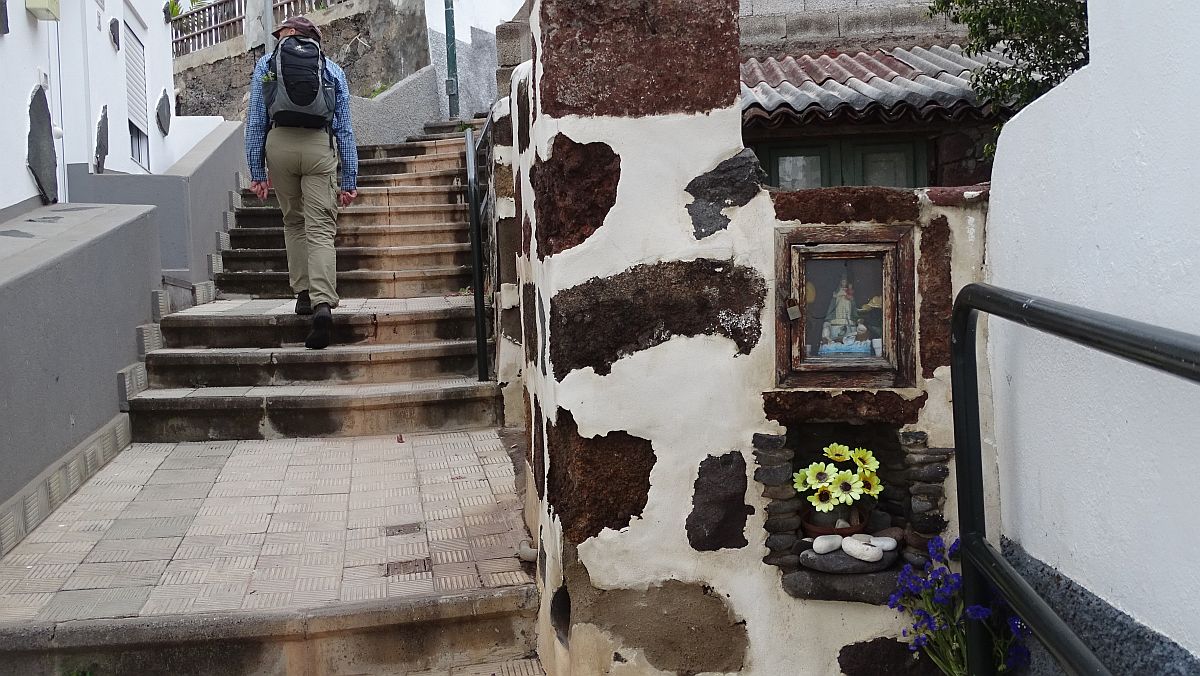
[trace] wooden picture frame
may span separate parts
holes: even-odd
[[[903,224],[884,226],[805,226],[776,228],[776,385],[781,388],[909,388],[915,384],[915,292],[914,225]],[[823,260],[861,260],[876,259],[881,261],[883,314],[882,331],[883,354],[858,357],[823,357],[806,354],[804,345],[812,343],[812,337],[805,335],[808,309],[804,296],[806,267],[809,262]]]

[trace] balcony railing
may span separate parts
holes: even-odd
[[[214,1],[183,13],[171,19],[173,56],[178,57],[212,46],[243,34],[245,27],[246,0],[214,0]]]

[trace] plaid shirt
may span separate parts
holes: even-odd
[[[253,181],[267,181],[265,162],[265,141],[270,125],[263,93],[263,80],[268,71],[268,62],[273,54],[266,54],[257,62],[250,84],[250,97],[245,126],[245,144],[247,164]],[[334,81],[336,89],[336,106],[332,122],[332,129],[337,141],[341,176],[340,185],[342,190],[349,191],[356,189],[358,169],[357,147],[351,123],[349,104],[349,89],[344,71],[335,63],[327,59],[325,63],[327,75]]]

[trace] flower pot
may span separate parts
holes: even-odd
[[[814,515],[820,514],[812,509],[808,509],[801,514],[802,528],[807,537],[817,537],[824,535],[836,534],[846,537],[864,532],[867,526],[868,518],[872,510],[871,506],[860,504],[849,506],[842,505],[825,514],[833,517],[834,522],[838,519],[843,519],[852,524],[848,527],[838,528],[832,525],[825,525],[814,522]]]

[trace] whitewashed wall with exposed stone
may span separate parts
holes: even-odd
[[[538,581],[543,595],[538,651],[550,675],[651,674],[685,671],[761,674],[838,674],[841,648],[881,637],[898,637],[903,621],[886,606],[796,599],[783,592],[779,568],[763,563],[767,498],[756,478],[752,436],[784,432],[764,411],[764,393],[775,389],[775,230],[801,224],[782,221],[771,195],[759,189],[743,205],[720,208],[729,224],[701,236],[687,208],[695,199],[686,187],[743,151],[735,75],[729,78],[729,94],[710,108],[694,112],[569,114],[547,112],[546,100],[555,94],[557,110],[580,101],[546,78],[547,4],[562,16],[573,16],[562,1],[541,0],[534,4],[530,24],[540,56],[513,70],[511,103],[517,218],[522,221],[522,254],[518,259],[525,354],[523,380],[532,410],[531,496],[541,496],[531,527],[541,546]],[[710,274],[688,292],[698,295],[730,292],[761,287],[760,303],[723,315],[711,332],[650,337],[650,346],[603,359],[579,356],[589,341],[562,332],[571,318],[612,309],[608,321],[614,328],[632,319],[616,310],[629,306],[570,305],[607,285],[636,284],[670,269]],[[745,546],[697,551],[686,528],[702,463],[717,456],[744,462]],[[912,198],[913,220],[925,223],[946,216],[954,289],[981,277],[986,203],[946,202],[922,191]],[[951,445],[948,367],[944,366],[893,396],[904,402],[929,397],[907,430],[927,433],[931,444]],[[736,52],[726,21],[736,21],[736,5],[725,0],[706,0],[679,13],[703,12],[717,35],[683,32],[683,40],[728,40]],[[623,500],[629,467],[650,464],[644,506],[610,528],[612,501]],[[599,492],[582,480],[573,495],[563,495],[563,473],[579,469],[617,479]],[[571,204],[611,189],[615,198],[596,224]],[[698,625],[683,651],[670,647],[674,625]],[[622,100],[618,91],[611,105],[652,110],[659,102]],[[953,533],[956,519],[951,477],[945,516]],[[758,325],[762,334],[742,344],[740,331]],[[607,461],[589,465],[588,451],[607,454]],[[619,163],[615,188],[602,180]],[[596,322],[595,343],[604,343],[604,322]],[[559,208],[552,225],[538,215]],[[631,61],[649,57],[629,51]]]

